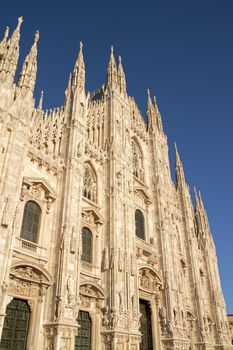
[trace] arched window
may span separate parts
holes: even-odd
[[[145,240],[145,232],[144,217],[142,212],[138,209],[135,212],[135,233],[138,238]]]
[[[93,239],[92,237],[92,233],[88,228],[84,227],[83,229],[82,227],[82,251],[81,260],[88,263],[92,263],[92,248],[93,250],[92,243]]]
[[[142,180],[144,179],[144,173],[143,169],[142,154],[139,146],[133,139],[132,146],[132,153],[133,171],[133,175]]]
[[[21,233],[20,237],[24,239],[32,242],[37,243],[41,216],[41,210],[38,204],[33,201],[29,201],[25,204],[22,224]]]
[[[94,202],[96,202],[97,195],[96,190],[96,177],[94,173],[94,172],[89,165],[90,164],[85,164],[84,175],[83,192],[83,196],[90,200]]]

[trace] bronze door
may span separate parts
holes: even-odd
[[[18,299],[13,299],[8,305],[6,309],[6,314],[4,322],[1,341],[0,346],[0,350],[24,350],[26,349],[28,329],[30,314],[30,310],[28,305],[26,301]]]
[[[80,327],[78,330],[78,334],[75,338],[75,350],[91,350],[91,320],[88,312],[82,311],[80,309],[78,316],[77,321]]]
[[[153,350],[152,339],[152,334],[151,317],[151,313],[148,301],[140,300],[140,312],[142,316],[140,318],[140,331],[142,335],[141,340],[140,346],[140,350]]]

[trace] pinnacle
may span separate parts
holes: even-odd
[[[43,97],[44,93],[42,89],[40,99],[39,101],[38,108],[40,110],[42,110],[43,102]]]
[[[9,26],[7,26],[5,32],[4,38],[6,39],[8,37],[9,33]]]
[[[35,32],[34,43],[37,43],[39,39],[39,32],[38,30]]]
[[[23,21],[23,17],[21,16],[19,17],[18,18],[18,26],[20,26],[21,25]]]

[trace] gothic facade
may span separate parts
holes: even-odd
[[[156,99],[152,100],[148,91],[147,124],[143,118],[134,99],[127,94],[125,74],[120,60],[117,66],[111,49],[106,82],[97,92],[85,93],[85,69],[82,48],[82,44],[65,92],[64,106],[43,111],[42,98],[36,108],[33,96],[37,70],[37,42],[40,36],[37,31],[32,47],[23,64],[19,79],[14,81],[18,62],[21,19],[10,37],[8,27],[0,45],[0,277],[0,349],[21,350],[138,350],[181,349],[185,350],[232,349],[225,304],[221,288],[215,249],[205,209],[200,194],[195,192],[196,202],[193,206],[180,157],[176,147],[176,184],[171,180],[167,141]]]

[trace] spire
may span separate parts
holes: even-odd
[[[1,43],[0,48],[1,46],[0,52],[2,57],[0,59],[0,74],[8,75],[13,78],[14,78],[18,62],[19,52],[20,29],[23,21],[22,17],[19,17],[17,26],[14,31],[10,39],[7,40],[9,31],[9,28],[7,27],[3,41]]]
[[[7,25],[4,36],[1,42],[0,43],[0,62],[2,58],[3,57],[5,52],[6,52],[6,46],[9,33],[9,28]]]
[[[38,109],[39,110],[42,110],[43,104],[43,97],[44,93],[45,92],[41,91],[41,94],[38,106],[37,110]]]
[[[153,131],[156,124],[156,120],[155,113],[151,98],[150,91],[148,88],[147,90],[148,97],[147,102],[147,111],[148,125],[148,129],[151,131]]]
[[[118,80],[118,75],[117,68],[114,56],[113,50],[113,46],[111,46],[110,58],[109,61],[107,73],[107,86],[111,87],[112,88],[117,86]]]
[[[35,85],[36,80],[37,66],[37,43],[39,39],[39,33],[37,30],[35,34],[34,42],[29,53],[26,57],[24,61],[23,65],[19,78],[18,86],[21,88],[24,88],[29,90],[33,93]]]
[[[120,91],[121,92],[125,94],[126,92],[126,80],[125,75],[122,64],[121,57],[122,56],[119,56],[118,71],[118,77],[119,81]]]
[[[148,98],[147,103],[147,112],[152,112],[153,110],[153,106],[151,98],[150,91],[151,90],[147,89]]]
[[[205,213],[207,215],[204,205],[204,204],[202,200],[201,192],[199,190],[198,193],[200,206],[204,214]]]
[[[154,95],[154,107],[156,115],[158,128],[160,132],[161,131],[163,134],[163,125],[161,116],[158,106],[156,97]]]
[[[80,47],[78,56],[74,66],[74,69],[72,75],[72,87],[74,91],[77,87],[81,90],[84,90],[85,86],[85,67],[83,55],[83,44],[84,43],[80,42]]]
[[[185,183],[185,179],[183,167],[182,162],[181,162],[179,154],[176,143],[174,144],[175,148],[175,156],[176,172],[176,179],[177,185],[179,185],[183,183]]]

